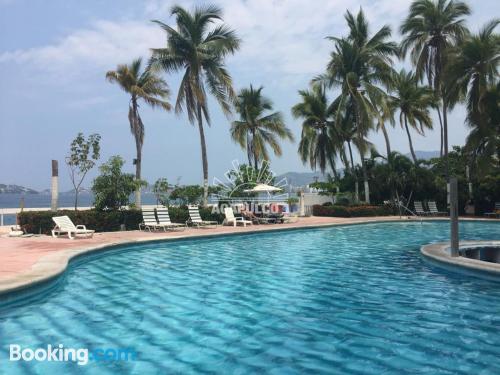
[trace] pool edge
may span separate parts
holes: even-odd
[[[460,256],[454,258],[450,254],[450,244],[445,242],[427,244],[420,247],[420,252],[424,260],[436,266],[447,270],[489,279],[489,280],[500,281],[500,264],[487,262]],[[500,240],[466,240],[460,242],[460,248],[490,245],[496,246],[500,246]]]

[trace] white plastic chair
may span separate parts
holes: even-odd
[[[52,219],[56,224],[52,232],[52,237],[59,237],[64,234],[67,234],[69,239],[73,239],[78,236],[87,237],[92,237],[95,231],[93,230],[88,230],[85,225],[79,225],[75,226],[74,224],[68,216],[60,216],[56,217],[52,217]]]

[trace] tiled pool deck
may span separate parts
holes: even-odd
[[[271,225],[256,225],[245,227],[220,226],[216,228],[202,229],[189,228],[183,231],[155,232],[154,233],[137,231],[96,233],[92,239],[82,239],[70,240],[66,238],[54,238],[47,236],[24,238],[18,238],[0,237],[0,294],[42,282],[60,274],[65,270],[70,259],[81,254],[98,250],[110,246],[130,243],[181,238],[190,238],[215,235],[244,233],[312,227],[353,224],[387,221],[407,221],[412,219],[394,217],[344,218],[322,217],[301,218],[295,223]]]

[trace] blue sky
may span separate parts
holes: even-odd
[[[39,189],[50,186],[50,159],[59,159],[62,189],[69,189],[70,183],[64,161],[71,141],[80,130],[87,134],[97,132],[102,135],[102,161],[115,154],[121,155],[127,160],[126,169],[131,172],[135,148],[127,120],[128,98],[118,87],[105,81],[105,72],[140,56],[147,59],[150,47],[162,47],[165,35],[149,21],[156,18],[170,24],[169,9],[175,3],[191,8],[197,1],[122,0],[118,1],[86,0],[0,0],[0,183],[15,183]],[[264,86],[264,93],[273,100],[276,108],[284,113],[286,121],[298,140],[300,136],[300,121],[291,118],[290,109],[298,100],[297,90],[306,88],[311,78],[322,71],[327,61],[331,44],[323,38],[328,35],[343,35],[346,30],[343,14],[347,8],[355,12],[362,6],[371,23],[372,31],[386,23],[392,26],[395,40],[400,38],[397,29],[411,1],[401,0],[350,1],[346,0],[287,1],[251,0],[220,0],[214,2],[224,9],[226,23],[236,29],[243,41],[241,50],[226,61],[237,89],[251,84]],[[147,108],[143,105],[141,112],[146,128],[143,162],[144,179],[152,182],[159,177],[167,177],[170,182],[201,183],[200,147],[197,129],[189,124],[186,117]],[[222,178],[234,158],[245,162],[245,153],[230,141],[229,130],[230,121],[223,116],[215,104],[211,102],[212,126],[207,132],[210,180],[214,177]],[[468,1],[474,12],[468,20],[469,28],[476,30],[492,17],[499,15],[500,7],[496,0]],[[283,156],[271,160],[272,169],[277,173],[310,170],[299,161],[296,144],[283,144]],[[464,125],[464,110],[459,106],[450,116],[450,144],[463,144],[468,130]],[[413,134],[416,150],[439,150],[438,132],[428,132],[426,138]],[[397,127],[389,131],[394,148],[404,153],[409,150],[405,133]],[[171,88],[173,102],[179,83],[179,76],[170,75],[165,77]],[[381,151],[385,150],[381,134],[371,134],[370,138]],[[96,171],[92,171],[87,180],[87,187]]]

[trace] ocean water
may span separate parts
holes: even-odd
[[[70,265],[68,272],[50,291],[17,303],[0,306],[0,373],[11,374],[395,374],[500,374],[500,283],[435,268],[424,261],[419,252],[421,244],[445,240],[449,235],[449,224],[445,222],[407,223],[385,223],[133,245],[84,258]],[[131,348],[137,352],[136,360],[107,362],[90,361],[85,367],[72,362],[8,362],[8,346],[12,342],[31,349],[61,344],[68,348]],[[462,239],[500,239],[500,225],[496,223],[461,222],[460,231]]]

